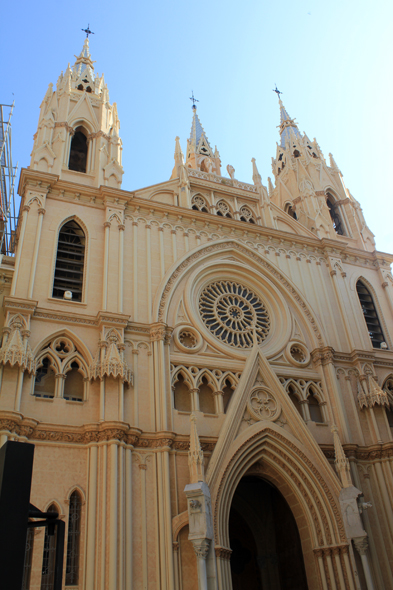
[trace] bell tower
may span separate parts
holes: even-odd
[[[277,91],[280,111],[280,123],[279,127],[280,139],[276,149],[276,157],[272,159],[272,170],[277,184],[272,192],[271,200],[290,215],[296,219],[320,238],[329,238],[352,242],[353,246],[370,251],[375,251],[374,236],[367,226],[360,206],[345,186],[342,175],[331,153],[328,165],[315,138],[312,142],[306,133],[301,134],[295,120],[290,117],[280,97],[281,92]]]
[[[120,125],[116,103],[110,104],[108,89],[103,76],[96,75],[89,49],[89,41],[87,36],[83,47],[72,68],[69,64],[65,72],[60,74],[54,91],[51,83],[43,100],[29,168],[58,175],[62,179],[94,187],[102,185],[121,188],[123,169],[121,164],[122,144],[119,134]]]

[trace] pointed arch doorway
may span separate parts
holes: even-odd
[[[229,534],[232,553],[230,563],[233,590],[292,590],[308,590],[303,557],[299,534],[295,519],[287,503],[276,487],[259,476],[249,475],[240,480],[233,497],[229,518]]]

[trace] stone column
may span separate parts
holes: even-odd
[[[366,580],[367,590],[374,590],[374,586],[373,583],[367,555],[368,545],[368,540],[366,536],[355,538],[353,540],[355,547],[360,555],[363,567],[364,574]]]
[[[211,540],[207,539],[199,539],[197,540],[192,540],[193,547],[196,555],[197,560],[198,582],[198,590],[208,590],[207,574],[206,565],[206,559],[209,552]]]

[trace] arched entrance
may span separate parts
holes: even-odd
[[[260,477],[254,476],[245,476],[240,480],[233,497],[229,518],[229,535],[232,552],[230,563],[233,590],[303,590],[308,589],[302,551],[299,534],[295,519],[287,503],[275,486]]]

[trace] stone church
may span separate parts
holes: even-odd
[[[184,154],[176,137],[173,170],[164,182],[131,192],[122,189],[122,146],[117,103],[110,104],[107,84],[94,70],[87,38],[79,56],[49,88],[43,99],[29,167],[21,172],[19,187],[21,202],[15,256],[1,257],[2,339],[0,354],[0,444],[12,439],[36,445],[31,502],[44,511],[57,511],[66,524],[64,587],[70,590],[346,590],[387,590],[393,588],[393,280],[390,270],[393,256],[376,251],[374,238],[331,153],[327,162],[317,141],[301,133],[279,98],[279,139],[266,187],[252,158],[252,185],[237,179],[232,164],[223,171],[219,151],[213,148],[193,105],[191,131]],[[42,529],[27,536],[23,590],[50,590],[53,586],[54,538]]]

